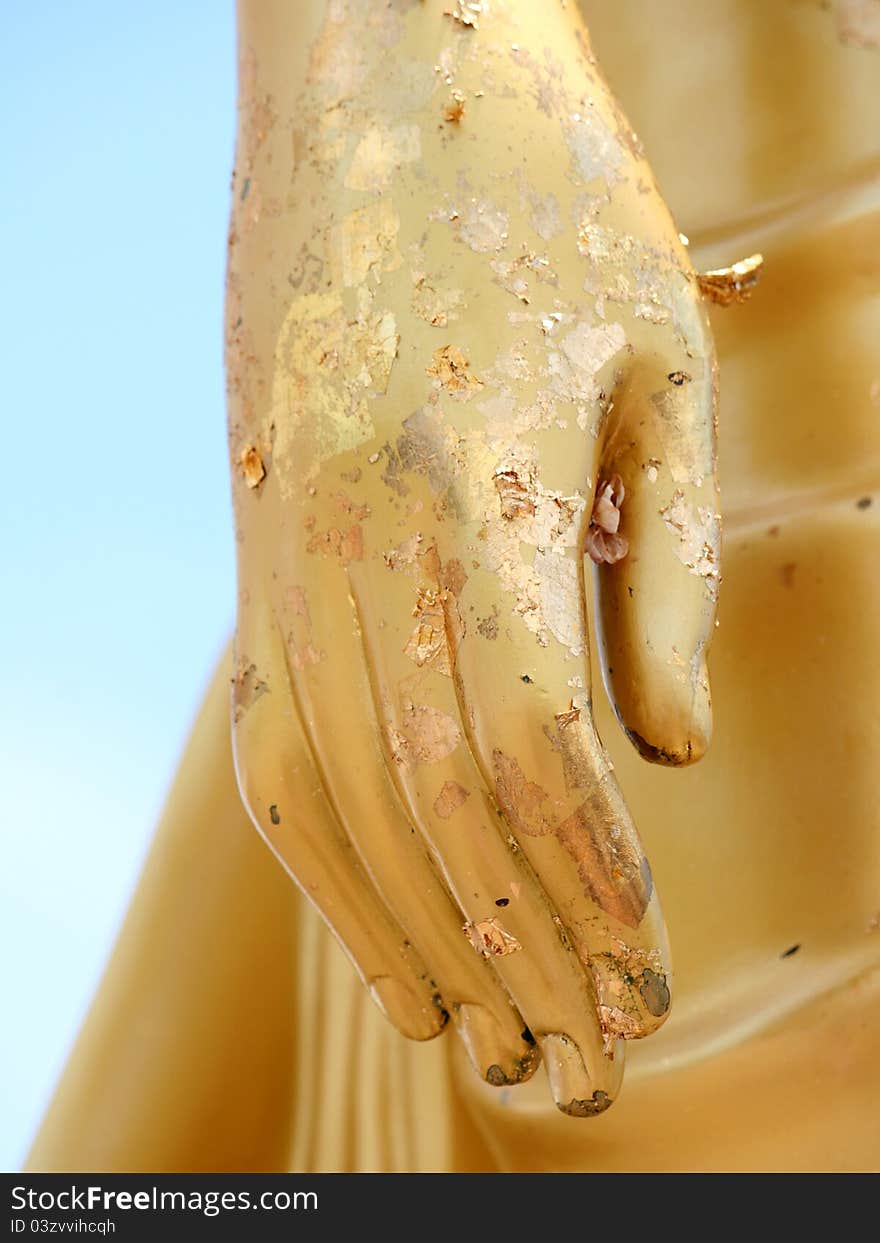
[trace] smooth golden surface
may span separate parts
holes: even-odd
[[[748,306],[712,311],[721,369],[721,467],[725,506],[725,563],[719,628],[711,659],[716,732],[709,755],[693,769],[670,771],[646,765],[620,737],[601,694],[594,695],[597,724],[650,856],[676,953],[676,1004],[665,1028],[631,1049],[626,1088],[612,1111],[588,1121],[564,1117],[553,1107],[542,1076],[513,1088],[482,1085],[447,1038],[420,1045],[405,1041],[383,1022],[313,911],[269,872],[242,815],[229,811],[229,834],[214,843],[213,860],[248,858],[266,887],[253,890],[254,918],[272,919],[271,954],[250,954],[251,971],[215,992],[209,971],[187,975],[187,964],[213,960],[197,936],[184,963],[171,950],[189,937],[183,896],[198,885],[206,927],[226,921],[222,891],[195,881],[206,822],[193,810],[206,772],[229,768],[218,692],[199,730],[213,739],[213,761],[191,753],[179,780],[193,804],[175,800],[107,980],[32,1157],[33,1168],[244,1168],[251,1160],[277,1169],[870,1169],[878,1164],[877,986],[880,838],[872,773],[878,746],[875,657],[878,437],[876,144],[880,117],[879,52],[853,33],[854,4],[833,11],[811,3],[630,3],[583,5],[595,50],[644,143],[699,269],[719,268],[760,249],[766,260],[762,283]],[[411,614],[391,671],[428,668],[438,688],[448,684],[433,634],[445,587],[389,572],[378,587],[361,577],[367,616]],[[426,797],[418,764],[389,791],[373,787],[369,798],[433,808],[439,834],[474,803],[450,753]],[[252,1060],[236,1017],[254,995],[293,1000],[296,1032],[279,1019],[257,1072],[226,1058]],[[185,1093],[138,1100],[131,1076],[156,1084],[201,1034],[196,1017],[216,1017],[222,1034],[218,1054],[191,1066]],[[311,770],[256,745],[263,764],[253,789],[286,781],[313,808]],[[237,679],[258,737],[276,738],[272,689],[263,692],[238,653]],[[383,980],[395,938],[370,919],[371,937],[357,942],[364,977]],[[503,330],[492,321],[453,344],[481,382],[488,372],[478,343]],[[467,666],[477,703],[491,702],[505,665],[488,659]],[[276,462],[263,453],[265,484],[250,457],[239,503],[264,499]],[[558,1100],[567,1098],[567,1044],[550,1039],[551,1077]],[[308,667],[314,639],[293,596],[294,651]],[[455,354],[434,359],[427,353],[437,377],[472,388]],[[344,509],[326,546],[334,556],[356,550]],[[649,709],[630,680],[612,687],[625,714]],[[515,513],[522,498],[515,477],[501,472],[498,503]],[[279,1087],[256,1143],[251,1111],[273,1082]],[[610,578],[599,611],[613,609],[626,560],[600,570]],[[344,816],[358,767],[349,747],[337,771],[351,782],[333,814]],[[638,412],[654,389],[635,368],[629,409]],[[290,46],[275,37],[261,64],[290,65]],[[363,627],[373,669],[381,668],[382,632]],[[645,599],[661,598],[666,581],[650,560]],[[298,842],[283,836],[275,845],[295,873]],[[462,117],[437,122],[462,134],[476,105],[468,96]],[[629,632],[601,618],[606,650]],[[456,416],[487,395],[481,390],[449,402]],[[418,997],[422,964],[413,956],[405,978]],[[284,271],[269,247],[253,260],[265,270]],[[520,949],[491,959],[496,970],[524,960]],[[167,853],[167,840],[191,843],[179,858]],[[115,1101],[94,1124],[93,1100]],[[296,960],[275,950],[288,944],[295,927]],[[422,390],[402,405],[409,413],[425,402]],[[157,941],[149,930],[161,918],[168,936]],[[428,476],[415,497],[433,503]],[[461,960],[451,937],[450,979]],[[548,186],[564,173],[548,159]],[[454,861],[474,871],[486,856]],[[112,1048],[120,1068],[99,1065]],[[266,799],[265,836],[275,825]],[[654,623],[647,607],[635,630]]]

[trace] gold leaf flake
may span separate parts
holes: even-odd
[[[466,397],[484,387],[483,383],[469,370],[468,361],[459,349],[451,345],[446,345],[434,351],[432,364],[426,369],[426,373],[430,378],[435,379],[444,390],[458,397]]]
[[[659,511],[667,528],[678,537],[677,557],[692,573],[706,579],[711,593],[715,595],[719,574],[717,555],[718,531],[718,515],[709,509],[701,507],[696,510],[686,502],[682,489],[677,489],[668,505]]]
[[[417,316],[435,327],[446,327],[450,318],[456,319],[455,311],[462,305],[464,299],[463,292],[457,288],[439,290],[428,283],[424,274],[415,281],[412,299],[412,309]]]
[[[603,1053],[607,1056],[612,1056],[617,1039],[631,1039],[640,1037],[643,1033],[641,1024],[619,1007],[615,1006],[598,1005],[598,1014],[604,1040],[603,1047]]]
[[[401,544],[385,553],[383,558],[388,568],[394,571],[405,571],[410,572],[414,570],[417,564],[416,559],[419,554],[422,537],[420,533],[415,532],[404,540]]]
[[[461,240],[472,250],[478,253],[491,253],[503,250],[507,243],[509,235],[509,217],[505,211],[497,207],[489,200],[469,196],[454,207],[448,207],[432,214],[431,219],[444,219],[455,227]]]
[[[452,675],[452,660],[447,640],[445,617],[442,599],[438,591],[420,589],[412,615],[417,618],[417,624],[405,645],[404,652],[419,667],[428,666],[447,676]]]
[[[375,434],[367,397],[386,390],[399,341],[393,312],[364,309],[353,323],[344,311],[339,293],[303,294],[292,301],[276,342],[271,404],[265,422],[278,428],[273,457],[273,471],[285,500],[298,496],[305,478],[325,461],[372,439]]]
[[[252,705],[263,695],[269,692],[268,683],[258,675],[256,664],[240,663],[233,680],[233,702],[234,708],[233,717],[236,724]]]
[[[470,792],[458,783],[454,781],[445,781],[433,805],[435,813],[442,819],[448,819],[461,807],[470,796]]]
[[[494,474],[494,483],[500,499],[502,519],[511,520],[526,515],[535,514],[535,503],[531,493],[534,489],[534,481],[530,475],[525,481],[520,476],[514,467],[497,469]]]
[[[479,17],[483,10],[483,6],[480,0],[456,0],[454,8],[444,11],[444,15],[451,18],[455,22],[463,27],[476,30],[479,24]]]
[[[653,883],[647,861],[640,851],[637,839],[623,832],[619,826],[603,824],[588,801],[555,827],[556,836],[576,864],[585,895],[602,910],[630,928],[638,929],[653,893]]]
[[[248,488],[254,489],[258,488],[267,475],[263,460],[257,448],[253,445],[247,445],[242,451],[239,458],[239,465]]]
[[[306,545],[307,552],[336,557],[345,565],[363,559],[363,539],[361,526],[355,525],[345,530],[332,528],[324,532],[316,532]]]
[[[581,709],[575,705],[571,700],[569,709],[561,713],[555,714],[555,719],[560,729],[564,729],[569,725],[579,720]]]
[[[521,944],[501,923],[495,916],[485,920],[464,925],[463,931],[474,948],[485,957],[502,956],[512,953],[522,948]]]
[[[367,130],[356,147],[344,185],[349,189],[367,191],[386,189],[390,186],[395,172],[402,164],[416,162],[421,155],[420,128],[414,124],[402,124],[391,128],[374,125]]]
[[[698,274],[697,278],[699,289],[702,295],[715,304],[726,307],[736,302],[744,302],[752,295],[761,275],[764,261],[761,253],[756,253],[730,266]]]
[[[465,109],[465,97],[462,91],[453,88],[449,101],[444,108],[443,115],[445,121],[452,124],[456,124],[460,122],[464,115]]]
[[[432,763],[443,759],[454,751],[459,744],[461,735],[458,725],[451,716],[431,706],[408,703],[404,707],[400,730],[392,728],[388,731],[391,752],[393,760],[404,768],[414,767],[420,763]]]
[[[381,198],[366,206],[350,212],[336,229],[333,253],[340,258],[342,283],[346,287],[353,287],[362,283],[374,269],[378,275],[383,271],[393,271],[403,262],[396,245],[400,224],[399,218],[389,198]]]

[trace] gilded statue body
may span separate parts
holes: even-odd
[[[880,391],[876,263],[880,32],[875,5],[684,1],[565,4],[241,0],[240,104],[226,308],[230,445],[239,563],[238,635],[202,710],[138,894],[106,978],[30,1160],[34,1169],[867,1169],[877,1153],[878,837],[870,770],[879,735],[872,706]],[[230,680],[237,788],[228,743]]]

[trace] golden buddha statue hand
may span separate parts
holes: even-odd
[[[591,566],[606,688],[626,733],[647,759],[678,766],[701,757],[711,730],[705,655],[714,622],[719,540],[714,443],[715,371],[711,335],[696,278],[639,145],[602,79],[574,5],[503,2],[312,0],[297,6],[265,0],[241,6],[240,120],[230,245],[227,362],[239,571],[239,605],[233,702],[235,762],[244,801],[266,841],[336,933],[378,1005],[406,1036],[430,1039],[451,1019],[481,1077],[496,1085],[525,1080],[543,1056],[556,1105],[577,1117],[602,1112],[619,1092],[625,1040],[650,1035],[670,1010],[670,956],[650,869],[591,717],[585,566]]]

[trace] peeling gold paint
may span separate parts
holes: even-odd
[[[557,274],[552,270],[548,257],[536,255],[531,252],[524,252],[512,260],[498,258],[490,260],[490,266],[501,286],[525,304],[530,304],[530,296],[528,276],[532,275],[542,282],[554,285],[558,283]]]
[[[462,305],[464,299],[461,290],[449,290],[439,291],[422,281],[413,291],[412,306],[413,312],[419,317],[435,327],[445,327],[451,318],[456,319],[455,310]]]

